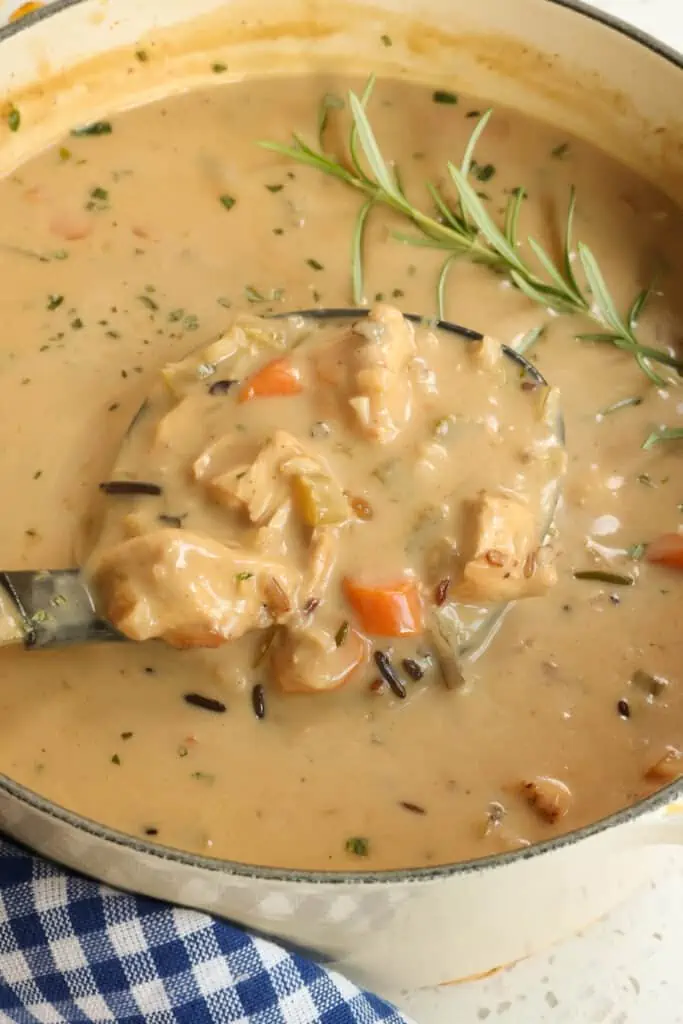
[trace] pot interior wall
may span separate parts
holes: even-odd
[[[104,5],[97,0],[66,0],[67,6],[55,14],[33,22],[12,35],[1,35],[0,91],[22,106],[22,130],[0,144],[0,174],[77,122],[211,80],[211,63],[220,57],[235,80],[250,75],[342,71],[403,76],[447,86],[515,107],[558,124],[608,150],[676,196],[683,193],[683,123],[680,116],[681,67],[621,33],[552,0],[491,0],[473,5],[467,0],[377,0],[373,3],[323,0],[193,0],[191,21],[186,0],[149,0],[143,5],[127,0]],[[141,65],[133,52],[144,45],[151,59]],[[393,44],[387,48],[381,37],[389,32]]]

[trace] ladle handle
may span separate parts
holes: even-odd
[[[0,572],[0,647],[21,644],[28,650],[94,642],[110,642],[124,639],[120,633],[98,615],[93,598],[84,579],[79,570],[69,570]]]

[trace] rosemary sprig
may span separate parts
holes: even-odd
[[[545,332],[546,328],[544,324],[543,326],[535,326],[528,331],[512,346],[517,353],[521,354],[526,354],[538,342]]]
[[[373,206],[382,205],[403,216],[418,229],[419,234],[392,231],[393,238],[408,244],[443,250],[447,255],[437,281],[437,308],[443,315],[447,274],[454,259],[461,256],[507,275],[512,284],[534,302],[558,314],[580,314],[593,321],[599,329],[594,332],[577,334],[580,340],[610,344],[632,355],[651,381],[660,386],[668,383],[651,364],[673,368],[683,375],[683,361],[668,352],[642,344],[635,335],[637,321],[649,297],[649,288],[638,293],[624,317],[619,314],[591,248],[579,240],[574,248],[573,233],[576,194],[571,189],[564,231],[563,252],[558,263],[536,239],[527,237],[527,244],[545,276],[539,274],[520,251],[519,222],[525,190],[516,188],[508,199],[502,227],[497,226],[469,180],[475,148],[493,112],[489,109],[479,119],[468,142],[459,167],[449,161],[447,171],[458,196],[454,207],[434,183],[426,181],[426,189],[434,205],[434,215],[424,212],[407,198],[397,169],[384,158],[365,110],[376,81],[372,75],[360,97],[350,91],[348,101],[352,121],[345,153],[340,158],[324,151],[323,137],[331,111],[339,109],[339,98],[323,97],[318,118],[319,150],[314,149],[295,133],[290,144],[262,140],[261,146],[340,180],[366,197],[355,226],[352,247],[352,281],[354,302],[362,299],[363,264],[362,241],[368,214]],[[582,270],[583,284],[574,269],[575,260]]]
[[[643,450],[649,450],[661,442],[668,441],[683,440],[683,427],[671,427],[669,428],[663,428],[652,431],[645,440],[641,446]]]

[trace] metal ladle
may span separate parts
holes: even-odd
[[[96,600],[79,568],[60,570],[35,570],[0,572],[0,647],[21,644],[29,651],[78,644],[116,642],[128,640],[98,613]],[[503,618],[513,602],[489,606],[472,606],[480,613],[471,632],[452,647],[453,659],[474,659],[485,650],[500,626]],[[277,320],[293,316],[314,320],[356,320],[367,316],[370,310],[364,308],[315,309],[273,315]],[[447,321],[425,318],[415,314],[403,314],[411,322],[453,334],[466,342],[481,341],[484,335],[476,331]],[[547,382],[541,373],[522,355],[507,345],[502,345],[503,354],[517,365],[520,381],[527,380],[535,386],[545,386]],[[559,476],[548,505],[548,512],[540,541],[545,540],[553,520],[561,492],[561,484]],[[564,444],[564,422],[559,412],[556,432],[559,443]]]

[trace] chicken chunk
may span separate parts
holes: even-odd
[[[265,443],[251,463],[247,465],[239,462],[233,467],[215,476],[207,475],[207,488],[216,500],[230,508],[243,508],[251,522],[261,526],[269,522],[280,508],[291,500],[304,523],[312,527],[338,524],[350,517],[350,509],[343,491],[324,460],[308,452],[298,439],[285,431],[276,431],[272,439]],[[204,453],[195,464],[195,475],[206,458]]]
[[[359,321],[354,328],[354,333],[364,339],[355,351],[353,369],[355,393],[349,400],[364,433],[381,444],[391,443],[409,421],[412,413],[412,382],[407,368],[417,352],[413,326],[396,308],[380,304],[373,308],[366,319]]]
[[[468,343],[467,350],[474,364],[484,371],[490,371],[501,368],[503,356],[503,350],[500,342],[489,336],[483,336],[481,339]]]
[[[299,580],[297,573],[237,548],[229,548],[209,538],[180,529],[162,529],[123,541],[103,553],[95,568],[94,580],[104,616],[125,635],[138,642],[158,637],[175,647],[213,647],[240,637],[250,630],[285,621],[295,602],[295,594]]]
[[[465,539],[462,547],[463,561],[461,574],[451,588],[451,596],[460,601],[488,602],[507,601],[545,594],[556,581],[556,572],[550,561],[550,551],[539,545],[538,526],[533,512],[521,499],[482,492],[477,500],[468,505],[465,516]]]
[[[369,640],[353,629],[347,629],[341,644],[333,633],[321,628],[310,628],[305,630],[287,632],[280,639],[271,656],[271,667],[275,680],[282,690],[288,693],[319,693],[331,691],[345,684],[356,670],[368,661],[370,650]]]

